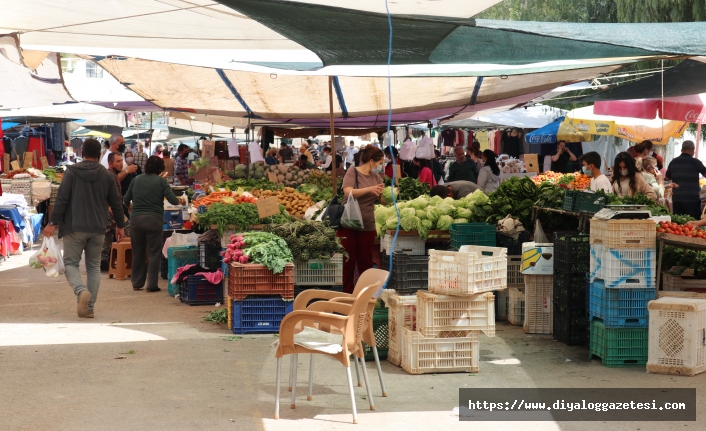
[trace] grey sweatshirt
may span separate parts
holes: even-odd
[[[51,215],[50,221],[59,224],[59,239],[74,232],[97,233],[95,234],[105,233],[109,218],[108,205],[112,208],[113,214],[118,228],[124,228],[124,216],[121,198],[112,174],[99,163],[92,161],[84,161],[77,164],[69,166],[62,180]]]

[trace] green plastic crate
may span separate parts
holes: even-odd
[[[602,321],[595,320],[590,322],[590,349],[589,360],[594,356],[601,357],[604,366],[613,367],[645,366],[648,358],[648,343],[649,337],[648,332],[649,328],[624,328],[606,329]]]
[[[378,353],[379,359],[382,360],[387,358],[389,341],[388,320],[388,308],[375,308],[373,315],[373,327]],[[374,355],[372,347],[362,342],[366,361],[370,361],[374,360]]]
[[[562,209],[566,211],[579,212],[584,212],[594,214],[604,208],[608,203],[608,198],[606,195],[591,193],[575,190],[565,190],[562,205]]]
[[[496,247],[496,230],[495,226],[485,223],[465,223],[461,224],[450,224],[450,244],[452,248],[458,249],[462,246],[467,245]]]

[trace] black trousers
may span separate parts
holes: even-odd
[[[681,202],[673,201],[673,213],[675,214],[688,215],[698,220],[701,218],[701,203],[698,199],[697,201],[687,202]]]

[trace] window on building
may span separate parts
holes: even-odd
[[[102,78],[103,76],[103,69],[99,67],[96,63],[92,62],[86,62],[86,77],[89,78]]]

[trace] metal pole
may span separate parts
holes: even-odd
[[[332,148],[331,147],[332,161],[332,175],[333,197],[337,196],[337,177],[336,154],[337,154],[336,147],[334,125],[333,100],[333,78],[329,75],[329,96],[330,118],[330,132]]]
[[[701,133],[702,125],[699,121],[699,123],[697,123],[696,142],[696,147],[695,158],[698,159],[699,153],[699,148],[701,145]]]

